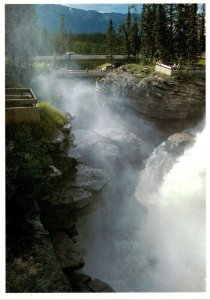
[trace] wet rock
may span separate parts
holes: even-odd
[[[60,264],[63,269],[67,268],[70,270],[77,270],[83,267],[85,263],[83,258],[84,254],[84,250],[81,249],[78,245],[78,244],[73,242],[72,240],[65,232],[56,230],[56,231],[51,232],[51,237],[52,243],[58,258]]]
[[[137,135],[122,128],[120,129],[116,129],[109,128],[101,130],[96,130],[96,131],[100,136],[104,138],[104,143],[108,142],[109,143],[113,146],[118,147],[118,152],[120,152],[120,158],[123,160],[127,160],[131,162],[136,162],[140,160],[141,160],[142,154],[141,147],[143,142],[142,141]]]
[[[70,228],[65,228],[64,230],[68,236],[70,236],[72,238],[78,235],[79,234],[77,229],[75,225],[74,225]]]
[[[40,222],[31,246],[27,251],[27,254],[23,252],[22,254],[12,259],[7,262],[7,284],[6,291],[12,293],[33,293],[70,292],[72,291],[71,287],[60,267],[48,234],[41,224]]]
[[[193,141],[193,136],[189,134],[184,132],[185,133],[176,133],[170,136],[167,140],[167,142],[172,146],[170,147],[175,147],[188,144],[189,143]]]
[[[98,279],[94,279],[87,283],[87,286],[94,292],[115,292],[114,289],[112,289],[109,285],[102,281]]]
[[[183,132],[184,133],[176,133],[170,136],[167,140],[165,146],[167,151],[173,154],[178,155],[182,154],[186,148],[190,146],[194,142],[194,138],[191,134]]]
[[[72,207],[61,205],[53,205],[49,202],[44,202],[40,204],[41,208],[41,218],[43,223],[45,227],[49,229],[56,228],[61,229],[68,228],[68,229],[72,228],[75,224],[75,218],[74,213]]]
[[[73,183],[69,182],[67,186],[65,186],[53,193],[49,199],[48,200],[52,205],[57,207],[59,208],[63,207],[67,209],[68,209],[68,207],[71,209],[70,212],[74,209],[80,209],[89,204],[91,200],[92,196],[92,193],[82,188],[76,187],[72,187]]]
[[[86,162],[97,167],[101,167],[103,168],[110,169],[114,166],[123,166],[124,162],[127,161],[131,163],[136,163],[142,160],[144,154],[141,146],[143,142],[139,137],[123,128],[117,129],[108,128],[101,130],[78,130],[74,131],[75,137],[76,148],[74,149],[80,156],[80,161]]]
[[[97,169],[92,168],[88,166],[80,164],[76,167],[77,171],[75,177],[75,178],[69,185],[70,187],[83,188],[91,192],[99,192],[109,180],[109,176],[105,170]]]
[[[98,84],[98,90],[109,95],[121,97],[123,104],[131,107],[138,112],[158,119],[183,119],[198,118],[202,117],[205,111],[205,81],[202,82],[195,79],[190,81],[180,82],[174,79],[168,78],[163,78],[157,75],[150,75],[139,81],[139,75],[136,76],[122,70],[113,72],[101,80]]]
[[[78,271],[74,272],[70,271],[69,269],[65,269],[64,271],[66,276],[68,279],[72,287],[73,292],[92,292],[92,291],[87,285],[88,282],[91,281],[91,277],[88,275],[84,273],[78,273]]]
[[[60,131],[58,131],[57,134],[54,139],[54,143],[55,143],[58,144],[56,143],[60,144],[64,142],[65,138],[64,134]]]
[[[67,137],[60,131],[59,130],[54,138],[53,142],[56,146],[58,150],[63,151],[65,151],[69,145],[69,142],[70,138],[68,134],[67,133]]]
[[[76,163],[77,165],[76,159],[72,158],[74,157],[68,157],[70,156],[64,154],[60,156],[59,157],[59,158],[56,165],[57,165],[58,169],[59,169],[64,173],[62,174],[67,175],[75,169]]]
[[[68,122],[68,123],[63,126],[62,128],[62,132],[65,136],[66,135],[70,134],[72,126],[71,123]]]
[[[49,167],[49,173],[50,171],[49,176],[52,177],[59,177],[63,175],[63,174],[59,169],[58,170],[55,166],[51,165]]]
[[[70,282],[73,290],[73,292],[98,292],[96,293],[103,292],[115,292],[108,284],[98,279],[93,279],[88,275],[84,273],[73,272],[69,272],[69,270],[65,270],[65,274]]]

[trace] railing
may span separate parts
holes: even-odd
[[[35,107],[37,102],[37,101],[36,97],[31,89],[27,88],[6,88],[5,93],[6,107]]]
[[[38,108],[36,106],[37,100],[35,95],[31,89],[27,88],[6,88],[5,91],[5,97],[6,119],[6,123],[24,123],[39,122],[40,120],[40,116]]]
[[[176,66],[176,67],[172,65],[171,66],[167,64],[168,65],[161,63],[157,62],[155,67],[155,71],[158,72],[166,74],[170,76],[171,76],[178,73],[181,70],[185,70],[185,69],[189,71],[193,74],[204,74],[205,72],[205,67],[201,67],[194,65],[196,66],[190,66],[190,67],[186,65]]]

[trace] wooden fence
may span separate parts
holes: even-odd
[[[40,116],[38,107],[36,107],[37,100],[36,97],[31,89],[27,88],[6,88],[5,93],[5,114],[6,124],[10,124],[13,123],[17,124],[22,123],[36,123],[40,122]]]

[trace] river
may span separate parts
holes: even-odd
[[[182,292],[205,291],[205,163],[201,158],[205,158],[205,153],[198,155],[202,151],[203,134],[196,135],[202,131],[203,123],[195,124],[184,121],[178,122],[153,120],[138,114],[125,106],[121,100],[115,97],[108,98],[96,92],[95,82],[60,80],[49,74],[48,78],[40,76],[36,79],[36,83],[39,88],[37,92],[64,110],[74,115],[75,119],[72,124],[75,137],[75,152],[81,162],[92,167],[106,169],[110,177],[109,183],[105,187],[99,196],[97,207],[78,219],[79,241],[86,251],[84,271],[94,278],[99,278],[109,284],[118,292]],[[195,145],[179,157],[175,159],[163,150],[164,140],[174,132],[187,131],[197,137]]]

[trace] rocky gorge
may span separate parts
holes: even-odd
[[[30,251],[9,261],[7,268],[7,292],[42,292],[46,293],[57,292],[116,292],[118,284],[112,285],[120,276],[113,271],[112,275],[105,265],[116,260],[118,268],[125,276],[128,284],[121,289],[128,289],[130,284],[131,290],[126,291],[141,290],[127,272],[127,262],[121,263],[122,267],[118,265],[121,254],[123,260],[126,254],[122,252],[117,253],[119,246],[115,249],[115,243],[134,246],[134,237],[138,226],[136,219],[142,225],[148,213],[147,209],[135,199],[134,194],[138,179],[139,171],[145,168],[145,160],[162,141],[166,141],[164,150],[171,155],[171,162],[177,158],[186,148],[195,141],[191,132],[192,124],[188,119],[201,119],[205,111],[205,83],[198,80],[194,82],[181,84],[169,78],[163,78],[157,75],[148,77],[137,83],[138,77],[128,70],[120,68],[111,73],[97,84],[97,101],[101,101],[102,111],[107,107],[114,107],[111,119],[120,120],[119,125],[115,126],[110,122],[105,122],[105,126],[98,127],[82,125],[80,119],[87,119],[88,111],[81,110],[81,114],[76,121],[70,119],[67,125],[57,134],[54,141],[62,153],[58,158],[56,166],[50,166],[50,175],[54,183],[53,189],[42,198],[31,202],[28,218],[35,232]],[[126,113],[130,114],[129,127],[126,118]],[[92,251],[91,244],[97,249],[98,253]],[[102,117],[94,112],[94,119]],[[163,119],[163,124],[157,129],[156,123],[160,124]],[[107,256],[111,256],[111,261],[107,263]],[[115,103],[114,99],[121,99],[119,103]],[[106,275],[102,277],[97,276],[101,273]],[[94,271],[89,273],[90,268]],[[153,263],[148,259],[149,264]],[[115,108],[119,105],[120,109]],[[174,123],[167,126],[170,122]]]
[[[114,95],[117,97],[122,97],[125,101],[125,105],[131,106],[135,110],[138,112],[153,118],[166,120],[177,119],[201,118],[205,112],[205,78],[192,77],[181,81],[174,78],[163,76],[159,74],[151,75],[147,75],[147,68],[140,73],[135,74],[130,68],[121,67],[112,72],[105,78],[100,81],[98,85],[98,90],[105,93],[107,95]]]

